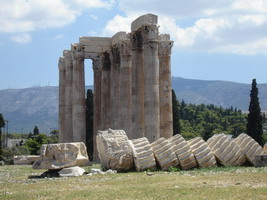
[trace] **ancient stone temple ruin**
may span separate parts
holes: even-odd
[[[94,78],[94,121],[93,128],[95,141],[96,135],[98,130],[105,130],[109,128],[126,130],[125,131],[129,139],[133,139],[145,137],[151,142],[161,137],[168,138],[173,135],[172,122],[171,77],[170,57],[173,41],[170,41],[170,36],[166,34],[159,34],[157,22],[157,16],[152,14],[148,14],[140,17],[131,23],[131,33],[119,32],[112,37],[79,37],[79,43],[71,44],[71,50],[64,50],[63,55],[59,60],[59,118],[60,142],[85,142],[86,129],[85,116],[85,86],[84,59],[92,59]],[[96,144],[94,148],[96,150]]]

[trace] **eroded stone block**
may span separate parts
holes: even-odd
[[[157,15],[150,14],[146,14],[146,15],[141,16],[137,18],[137,19],[132,22],[131,27],[131,31],[133,32],[137,30],[143,26],[146,25],[148,26],[157,25],[158,19]]]
[[[14,156],[13,159],[14,165],[31,165],[41,157],[37,155],[21,155],[19,156]]]
[[[154,153],[156,159],[158,163],[162,170],[167,170],[171,167],[177,167],[179,163],[171,144],[164,138],[162,137],[160,138],[152,143],[151,142],[152,149]]]
[[[84,174],[85,170],[83,168],[76,166],[74,167],[64,168],[62,169],[58,172],[60,177],[73,177],[82,176]]]
[[[127,135],[126,135],[125,131],[121,130],[114,130],[110,129],[106,131],[98,131],[98,133],[96,139],[97,147],[102,168],[106,170],[110,169],[120,171],[126,171],[130,169],[134,166],[132,149],[129,144]]]
[[[267,142],[264,146],[264,148],[263,148],[265,153],[267,154]]]
[[[212,167],[217,165],[215,157],[211,151],[209,147],[205,141],[200,137],[197,137],[187,141],[191,149],[194,154],[199,167],[201,168]]]
[[[197,166],[197,163],[193,153],[190,147],[186,141],[181,135],[178,134],[168,139],[168,141],[171,145],[179,161],[180,167],[184,170],[190,169]]]
[[[238,137],[234,139],[234,141],[241,149],[244,153],[247,158],[247,159],[251,164],[256,165],[256,157],[254,156],[264,154],[264,151],[262,147],[252,138],[248,135],[244,133],[243,133],[238,136]]]
[[[74,143],[66,143],[50,144],[42,145],[40,152],[40,160],[35,161],[32,167],[35,169],[58,169],[77,166],[87,166],[90,164],[87,153],[85,144],[81,142],[78,142]]]
[[[142,138],[130,140],[129,141],[130,146],[132,147],[134,160],[134,164],[137,171],[143,171],[147,169],[155,170],[156,168],[156,163],[154,155],[152,149],[151,145],[148,140],[147,138],[143,137]]]

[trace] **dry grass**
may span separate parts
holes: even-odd
[[[45,170],[34,170],[29,166],[0,166],[0,199],[17,199],[21,200],[26,199],[62,199],[66,200],[71,199],[143,199],[188,199],[192,200],[197,199],[258,199],[267,200],[267,167],[261,168],[244,167],[234,168],[227,168],[197,169],[188,171],[172,172],[153,172],[153,176],[148,176],[145,172],[139,173],[136,172],[105,175],[97,175],[67,178],[33,179],[28,179],[29,176],[39,175]],[[90,168],[84,168],[88,171]]]

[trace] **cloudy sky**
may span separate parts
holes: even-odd
[[[208,80],[223,80],[246,83],[251,83],[252,78],[256,78],[258,83],[267,83],[267,0],[170,0],[166,1],[158,0],[7,0],[0,0],[0,75],[0,89],[13,88],[23,88],[37,86],[58,85],[58,57],[62,55],[62,50],[70,48],[70,44],[78,41],[79,36],[111,36],[119,31],[130,31],[130,23],[141,14],[152,13],[159,16],[160,33],[169,33],[174,43],[172,58],[172,75],[186,78]],[[86,61],[86,74],[87,84],[92,84],[92,78],[91,61]]]

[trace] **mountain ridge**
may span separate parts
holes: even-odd
[[[32,132],[35,125],[39,128],[40,132],[44,133],[48,133],[53,129],[57,129],[58,125],[58,86],[38,86],[40,87],[35,87],[20,89],[8,89],[0,90],[0,113],[2,113],[5,119],[9,121],[9,132],[26,133]],[[228,107],[235,107],[247,112],[250,99],[249,97],[251,88],[250,84],[239,83],[226,81],[187,79],[179,77],[172,77],[172,85],[177,97],[181,102],[182,98],[186,103],[199,104],[213,104],[217,106]],[[267,84],[258,84],[260,103],[262,110],[267,110]],[[87,89],[93,86],[86,86]]]

